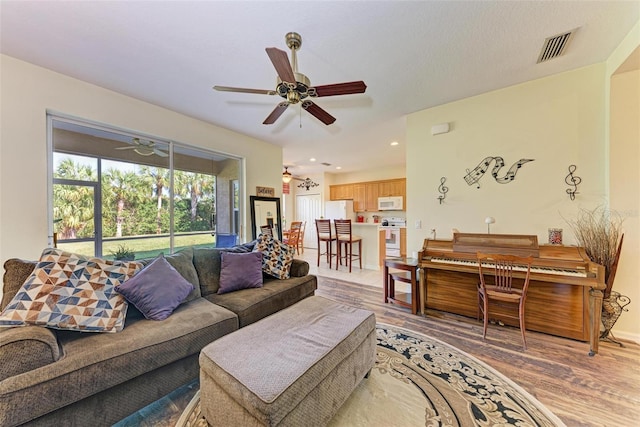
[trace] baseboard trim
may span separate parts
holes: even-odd
[[[619,331],[614,328],[612,331],[615,338],[620,338],[620,339],[632,341],[638,344],[640,344],[640,334],[622,331]]]

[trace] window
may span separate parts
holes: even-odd
[[[237,212],[241,161],[229,156],[180,144],[60,117],[49,116],[51,145],[51,203],[53,239],[57,246],[71,252],[92,256],[114,257],[120,248],[135,252],[136,258],[146,258],[188,246],[215,246],[217,233],[236,234],[239,216]]]

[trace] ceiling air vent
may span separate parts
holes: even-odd
[[[546,39],[539,56],[537,62],[538,63],[544,62],[562,55],[564,54],[576,30],[575,29],[568,32],[553,36]]]

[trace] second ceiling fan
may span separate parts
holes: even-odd
[[[336,119],[331,115],[308,98],[364,93],[367,85],[362,81],[357,81],[317,86],[312,86],[308,77],[298,72],[296,52],[301,47],[302,39],[298,33],[290,32],[285,37],[287,45],[291,50],[291,64],[285,51],[273,47],[265,49],[278,74],[276,90],[268,90],[241,88],[224,86],[213,86],[215,90],[222,91],[272,95],[278,95],[286,100],[279,103],[262,124],[273,124],[284,112],[290,104],[300,103],[303,108],[326,125],[332,124]]]

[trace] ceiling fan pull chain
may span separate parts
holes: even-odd
[[[302,104],[300,104],[299,113],[299,127],[302,128]]]

